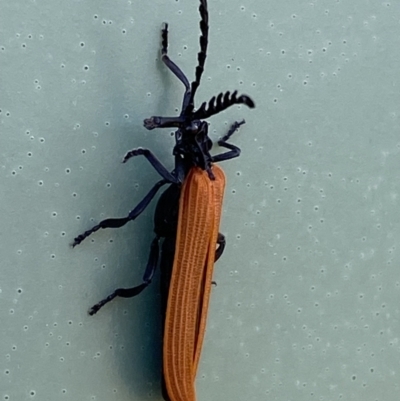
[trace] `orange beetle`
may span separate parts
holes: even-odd
[[[87,237],[100,229],[121,227],[141,214],[162,186],[169,184],[158,200],[154,218],[155,237],[151,243],[150,254],[141,284],[131,288],[120,288],[88,310],[91,316],[116,297],[134,297],[143,291],[151,282],[157,267],[161,270],[161,294],[164,329],[163,344],[163,396],[166,401],[196,401],[195,379],[204,337],[214,262],[222,255],[226,239],[219,232],[225,177],[222,170],[216,163],[240,156],[240,149],[227,141],[231,136],[245,121],[235,122],[224,136],[217,142],[228,151],[212,156],[210,152],[213,144],[208,135],[208,124],[205,119],[222,111],[235,104],[243,104],[253,109],[256,105],[248,95],[237,96],[237,91],[221,93],[195,110],[194,97],[204,69],[208,40],[208,21],[207,0],[200,0],[200,48],[194,81],[190,84],[183,72],[168,56],[168,25],[164,24],[161,34],[161,59],[183,84],[185,88],[181,113],[175,117],[154,116],[144,120],[144,127],[150,130],[157,128],[176,128],[173,152],[176,167],[169,172],[150,150],[142,148],[131,150],[125,156],[122,162],[139,155],[144,156],[160,175],[162,179],[156,183],[142,200],[126,217],[106,219],[74,239],[72,246],[78,245]]]

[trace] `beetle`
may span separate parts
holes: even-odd
[[[106,304],[117,297],[129,298],[140,294],[151,282],[158,266],[161,273],[161,298],[163,322],[163,361],[162,384],[163,397],[167,401],[194,401],[196,397],[194,383],[204,336],[214,263],[223,253],[226,239],[219,231],[225,180],[224,172],[216,163],[240,156],[240,149],[227,141],[245,121],[234,122],[228,131],[217,143],[228,151],[212,156],[210,152],[214,144],[208,135],[208,123],[204,120],[236,104],[243,104],[251,108],[255,107],[254,101],[247,95],[237,95],[237,91],[221,93],[195,110],[194,99],[203,73],[207,52],[209,26],[207,0],[200,0],[200,47],[194,81],[190,84],[184,73],[168,56],[168,24],[164,23],[161,32],[161,60],[183,84],[185,88],[180,116],[170,117],[154,116],[144,120],[144,127],[149,130],[157,128],[175,128],[175,145],[172,152],[174,159],[174,169],[170,172],[149,149],[137,148],[128,152],[123,159],[123,163],[136,156],[144,156],[161,177],[148,193],[126,217],[105,219],[73,240],[73,248],[99,229],[118,228],[137,218],[144,210],[163,186],[169,184],[168,188],[161,194],[157,203],[154,218],[155,237],[150,245],[150,253],[141,284],[131,288],[119,288],[89,309],[89,314],[94,315]]]

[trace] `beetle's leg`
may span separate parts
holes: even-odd
[[[71,246],[74,247],[82,242],[86,238],[93,233],[100,229],[111,228],[117,228],[121,227],[141,214],[144,210],[149,204],[159,189],[168,182],[166,180],[162,180],[157,182],[153,187],[137,206],[133,210],[129,212],[128,216],[121,218],[112,218],[101,221],[100,223],[75,238]]]
[[[164,22],[161,32],[161,58],[164,63],[184,85],[187,93],[190,89],[190,85],[188,80],[185,75],[179,67],[169,58],[168,54],[168,24]]]
[[[142,148],[138,148],[130,151],[124,156],[123,163],[125,163],[131,158],[136,156],[143,155],[150,163],[166,182],[174,183],[178,183],[176,177],[168,171],[150,150]]]
[[[99,311],[103,306],[117,297],[130,298],[135,296],[141,293],[151,282],[155,271],[158,264],[159,254],[159,241],[161,239],[157,236],[152,242],[148,261],[145,272],[143,276],[143,283],[137,286],[130,288],[120,288],[116,289],[113,293],[90,308],[89,315],[93,315]]]
[[[179,128],[181,124],[185,123],[185,118],[180,116],[176,117],[170,117],[152,116],[152,117],[145,119],[143,123],[144,127],[149,130],[152,130],[156,128]],[[185,100],[186,96],[186,92],[184,96],[184,102]]]
[[[218,247],[215,252],[215,262],[220,258],[224,251],[226,243],[225,237],[223,234],[219,233],[218,234],[217,243]]]
[[[216,262],[222,255],[224,251],[226,244],[225,236],[221,233],[218,233],[217,243],[218,247],[215,252],[215,257],[214,262]],[[211,284],[217,286],[217,285],[216,281],[212,281]]]
[[[227,142],[231,136],[235,133],[238,128],[245,123],[245,120],[241,120],[243,121],[233,123],[230,128],[226,135],[225,135],[218,141],[218,145],[226,148],[231,150],[227,152],[216,155],[212,157],[212,162],[218,162],[234,158],[239,156],[241,151],[240,148],[234,145]]]

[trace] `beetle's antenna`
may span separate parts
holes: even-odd
[[[246,95],[242,95],[237,98],[237,91],[235,91],[231,94],[228,90],[225,94],[221,93],[216,97],[212,97],[208,103],[204,102],[197,111],[193,113],[193,119],[204,119],[216,114],[222,111],[235,104],[244,104],[250,108],[254,108],[255,104],[251,98]]]
[[[203,72],[207,54],[208,36],[208,32],[209,28],[208,23],[208,17],[207,0],[200,0],[199,12],[201,17],[200,24],[201,35],[200,36],[200,50],[198,54],[198,64],[196,68],[195,75],[195,80],[191,84],[191,94],[189,103],[188,108],[189,113],[193,111],[194,107],[194,97],[198,87],[200,83],[201,77]]]

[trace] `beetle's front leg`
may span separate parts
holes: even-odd
[[[130,151],[125,155],[123,159],[123,163],[125,163],[131,158],[136,156],[143,155],[150,163],[154,168],[161,176],[165,181],[172,183],[179,183],[176,177],[166,169],[166,168],[149,149],[142,148],[138,148]]]
[[[161,32],[161,58],[164,63],[185,86],[187,93],[190,89],[190,85],[187,78],[180,68],[169,58],[168,54],[168,24],[164,22]]]
[[[227,133],[218,141],[218,145],[225,148],[230,149],[229,151],[216,155],[212,157],[212,162],[218,162],[228,160],[239,156],[241,151],[240,148],[234,145],[227,142],[232,135],[236,132],[239,127],[245,123],[245,120],[241,120],[243,121],[233,123]]]

